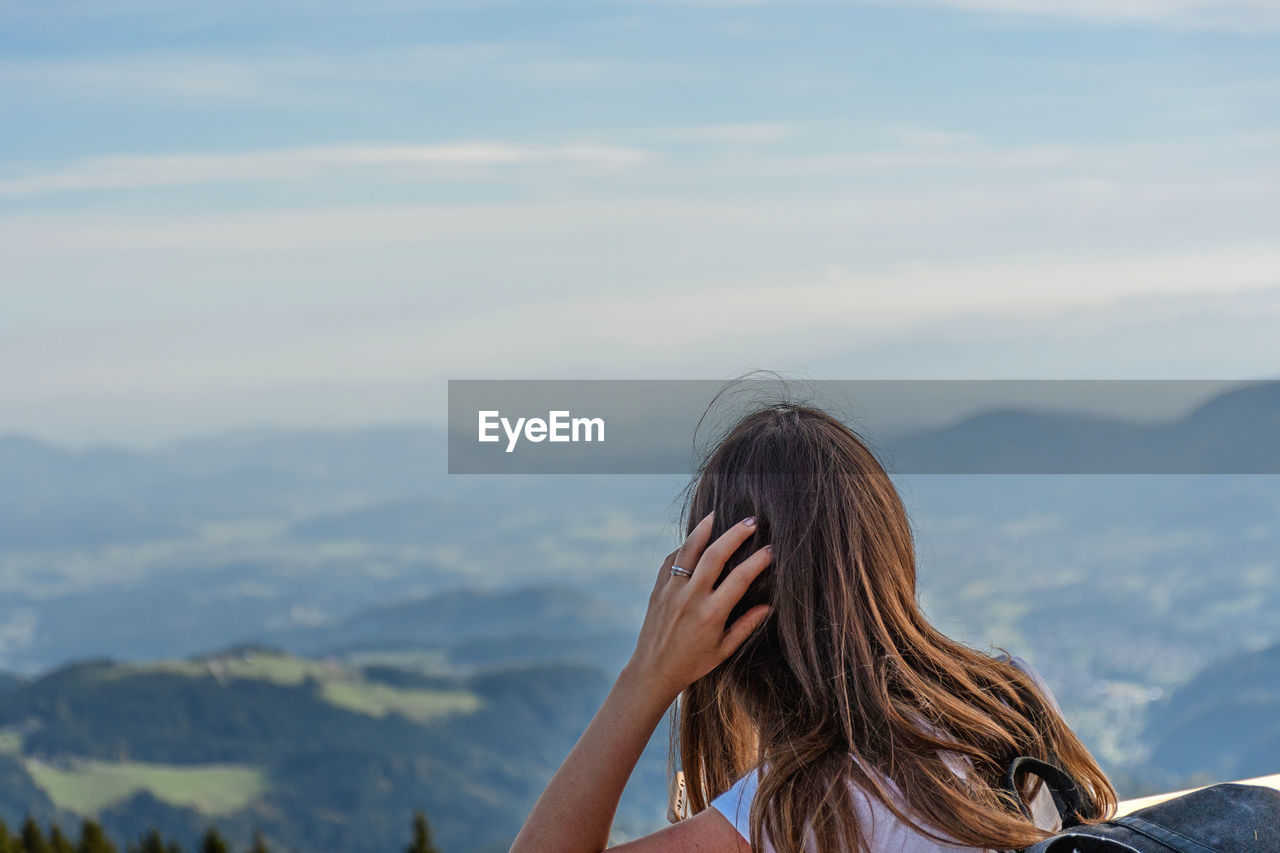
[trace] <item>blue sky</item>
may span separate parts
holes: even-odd
[[[1188,0],[965,0],[887,3],[723,2],[238,2],[190,4],[131,2],[0,3],[0,417],[0,427],[67,440],[145,441],[240,424],[373,422],[437,416],[448,377],[715,377],[769,367],[820,378],[1245,378],[1275,375],[1280,298],[1280,3],[1199,3]]]

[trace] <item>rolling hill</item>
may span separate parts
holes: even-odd
[[[95,815],[111,833],[130,838],[152,823],[189,844],[210,820],[242,842],[258,827],[277,845],[296,850],[386,851],[400,844],[404,823],[416,808],[429,814],[440,841],[449,850],[504,850],[535,796],[602,698],[609,682],[599,671],[562,664],[499,670],[453,679],[404,673],[399,685],[387,666],[371,671],[337,662],[310,660],[261,649],[244,649],[195,659],[139,665],[96,660],[63,668],[0,693],[0,727],[8,741],[0,760],[0,775],[7,780],[0,816],[12,825],[27,812],[68,821],[79,815]],[[662,791],[661,781],[649,780],[651,790]],[[657,815],[660,803],[645,804]]]
[[[1231,656],[1214,663],[1150,709],[1146,734],[1152,745],[1151,767],[1192,779],[1193,783],[1260,776],[1280,772],[1280,643],[1261,651]]]

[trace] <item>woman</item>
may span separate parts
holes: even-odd
[[[635,853],[666,851],[937,851],[1023,848],[1059,827],[1046,787],[1021,792],[1032,804],[1031,820],[1001,790],[1000,780],[1011,758],[1026,754],[1058,764],[1080,782],[1085,801],[1080,817],[1091,823],[1113,815],[1117,796],[1108,779],[1063,719],[1050,693],[1027,664],[1008,655],[995,659],[951,640],[928,623],[916,604],[914,548],[906,513],[890,478],[860,439],[839,421],[816,409],[789,404],[764,407],[743,418],[702,465],[690,503],[687,538],[661,567],[634,653],[602,707],[538,801],[511,849],[515,852],[596,853],[607,846],[610,825],[626,780],[665,711],[678,699],[679,747],[692,818],[613,849]]]

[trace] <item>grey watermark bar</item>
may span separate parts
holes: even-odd
[[[450,474],[688,474],[736,418],[757,406],[781,403],[813,405],[835,415],[864,438],[892,474],[1280,474],[1280,381],[1146,380],[806,380],[756,378],[727,383],[720,380],[449,380],[448,453]]]

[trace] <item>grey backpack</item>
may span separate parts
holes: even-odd
[[[1196,790],[1099,824],[1083,825],[1078,815],[1084,801],[1079,785],[1064,770],[1050,763],[1022,755],[1012,761],[1004,778],[1004,789],[1012,795],[1028,819],[1032,814],[1017,792],[1018,774],[1028,772],[1040,777],[1049,789],[1062,820],[1062,832],[1024,849],[1023,853],[1280,853],[1280,791],[1263,786],[1234,783],[1218,784]]]

